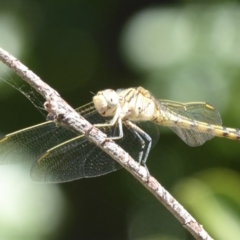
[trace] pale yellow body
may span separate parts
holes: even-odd
[[[188,144],[192,146],[197,146],[202,144],[207,140],[211,139],[214,136],[223,137],[235,140],[240,140],[240,132],[238,129],[228,128],[221,126],[221,118],[220,116],[213,106],[206,103],[189,103],[185,104],[163,100],[158,100],[148,91],[141,87],[136,88],[131,88],[119,90],[118,91],[108,90],[100,91],[93,99],[96,110],[103,116],[112,116],[113,118],[109,125],[114,125],[117,121],[120,125],[124,121],[130,121],[134,122],[141,121],[152,121],[160,125],[167,126],[171,128],[176,133]],[[192,118],[190,112],[188,112],[188,108],[194,109],[194,106],[198,112],[199,110],[199,115],[201,114],[200,110],[206,112],[206,116],[200,116],[196,115]]]

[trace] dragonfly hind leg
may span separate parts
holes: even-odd
[[[147,170],[148,171],[146,164],[147,159],[152,145],[152,140],[150,136],[144,131],[136,125],[129,121],[125,121],[125,125],[129,128],[128,129],[132,131],[139,140],[141,144],[141,151],[137,160],[139,163],[140,164],[144,166]]]

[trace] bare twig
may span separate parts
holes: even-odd
[[[210,240],[212,239],[199,223],[161,186],[156,179],[149,175],[145,168],[141,166],[135,161],[121,148],[112,140],[106,139],[106,135],[92,125],[83,118],[61,98],[59,94],[25,66],[18,60],[0,47],[0,60],[19,75],[23,79],[27,82],[46,99],[45,107],[51,115],[61,123],[68,125],[80,133],[84,134],[88,139],[94,143],[108,154],[126,169],[140,182],[167,208],[196,239],[201,240]]]

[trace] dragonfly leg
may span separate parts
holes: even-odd
[[[138,132],[133,130],[132,128],[129,128],[130,131],[133,132],[133,133],[137,138],[139,141],[141,145],[141,151],[139,153],[138,159],[136,159],[139,164],[141,164],[142,160],[145,147],[146,143],[145,145],[145,142]]]
[[[119,116],[121,108],[117,108],[116,112],[114,116],[110,122],[109,123],[99,124],[94,124],[94,126],[99,128],[104,127],[109,127],[111,128],[115,126],[113,125],[118,125],[119,129],[119,135],[117,136],[112,136],[107,138],[113,140],[121,139],[123,137],[122,120]]]
[[[119,106],[116,110],[116,111],[112,119],[109,123],[106,123],[94,124],[95,127],[112,127],[118,122],[120,118],[119,117],[121,109]]]
[[[140,165],[141,163],[147,170],[146,162],[151,148],[152,142],[152,140],[150,136],[144,131],[136,125],[129,121],[125,121],[127,127],[137,136],[140,141],[142,145],[142,150],[139,156],[138,162],[139,161]]]
[[[119,117],[117,124],[119,128],[119,132],[118,136],[115,136],[115,133],[113,136],[109,137],[108,138],[108,139],[115,140],[121,139],[123,136],[122,120],[121,117],[120,119]]]

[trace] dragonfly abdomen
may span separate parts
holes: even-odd
[[[229,128],[223,126],[219,126],[213,125],[211,127],[212,135],[216,136],[230,139],[235,140],[240,140],[240,131],[239,129]]]
[[[226,138],[234,140],[240,140],[240,131],[239,129],[229,128],[219,125],[216,125],[208,123],[197,121],[196,120],[176,118],[175,121],[168,121],[165,123],[162,124],[171,127],[177,127],[191,130],[197,132],[205,133],[209,135]]]

